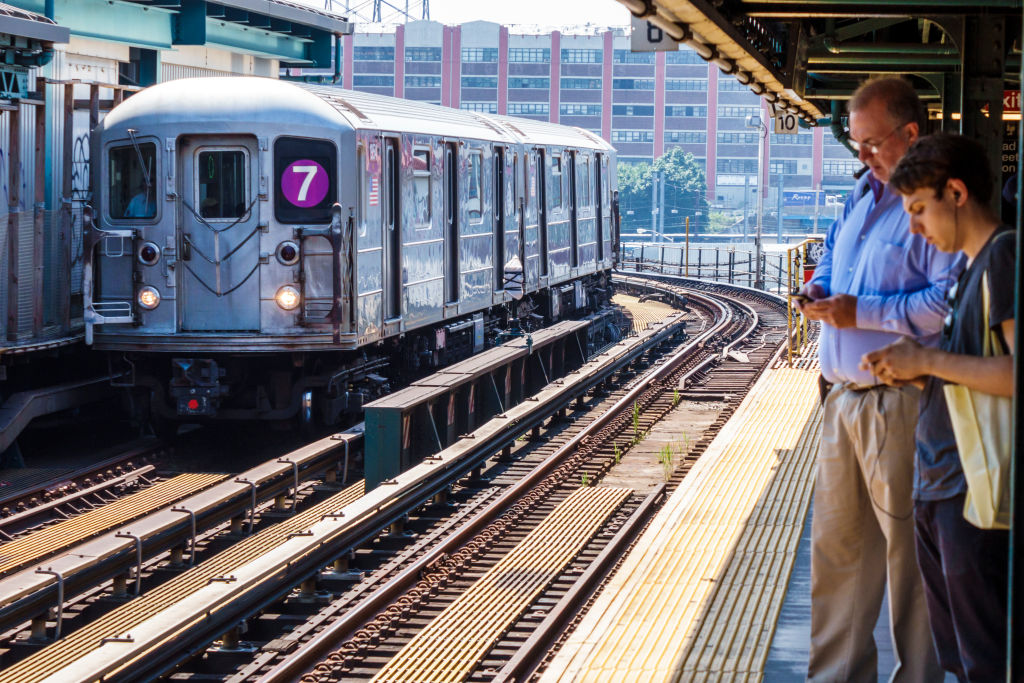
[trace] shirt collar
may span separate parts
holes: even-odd
[[[868,171],[867,180],[872,192],[876,203],[879,202],[884,192],[886,184],[876,178],[872,171]]]

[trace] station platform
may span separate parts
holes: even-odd
[[[629,552],[546,670],[542,681],[673,681],[764,680],[767,660],[808,516],[821,427],[816,360],[801,359],[794,368],[778,362],[765,373]],[[801,680],[803,676],[792,670],[778,680]]]

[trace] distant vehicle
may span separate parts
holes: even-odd
[[[390,380],[454,361],[484,347],[502,328],[555,319],[593,309],[609,295],[608,278],[617,251],[616,150],[586,130],[536,121],[487,115],[335,88],[256,78],[202,78],[170,81],[139,92],[112,111],[92,134],[94,207],[85,245],[86,341],[111,354],[121,379],[152,414],[165,419],[201,418],[284,419],[317,411],[328,422],[385,391]]]

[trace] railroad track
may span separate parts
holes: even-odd
[[[527,610],[510,603],[512,615],[490,634],[477,634],[489,644],[483,650],[466,647],[455,653],[438,645],[454,641],[470,627],[456,619],[470,591],[502,562],[562,504],[580,490],[582,481],[598,482],[635,440],[637,432],[647,432],[660,416],[679,404],[677,386],[684,381],[696,391],[731,389],[730,413],[785,337],[776,329],[771,339],[755,336],[748,348],[753,356],[742,381],[737,372],[726,370],[727,379],[713,385],[708,360],[736,350],[732,341],[784,323],[784,316],[778,302],[750,294],[759,311],[744,303],[719,303],[718,317],[726,321],[725,340],[705,344],[702,354],[686,353],[687,359],[639,396],[628,388],[644,389],[639,378],[591,405],[591,412],[600,416],[614,411],[614,404],[632,401],[639,408],[595,435],[589,435],[588,454],[567,463],[544,482],[520,487],[528,493],[506,514],[475,537],[460,539],[462,548],[431,565],[414,587],[398,597],[395,590],[380,594],[392,596],[391,602],[377,601],[375,620],[366,619],[368,600],[355,609],[354,616],[337,622],[301,650],[288,652],[287,660],[268,672],[255,665],[243,668],[232,680],[257,679],[265,681],[289,680],[308,670],[302,680],[449,680],[492,680],[510,659],[537,664],[535,655],[516,656],[531,640],[545,650],[567,624],[565,617],[593,591],[592,582],[605,575],[664,495],[664,485],[645,495],[630,492],[598,531],[575,548],[574,558],[554,573]],[[579,437],[587,418],[583,418],[494,478],[491,485],[510,485],[545,458],[556,458],[572,450],[565,446]],[[668,486],[674,486],[711,437],[710,432],[705,439],[694,443],[669,478]],[[706,304],[700,320],[704,328],[710,325],[712,304]],[[651,291],[646,281],[620,282],[643,292]],[[461,653],[465,669],[451,669]],[[431,626],[446,621],[456,623],[445,628]],[[441,669],[431,669],[428,660],[432,657]],[[311,665],[315,651],[322,661]],[[327,655],[329,641],[336,643]],[[470,609],[470,622],[477,617]]]
[[[250,595],[248,610],[204,624],[198,637],[173,636],[181,657],[139,660],[123,654],[124,667],[109,670],[117,677],[131,678],[163,672],[204,650],[183,669],[235,679],[278,679],[335,652],[317,667],[325,679],[369,678],[382,673],[390,681],[384,652],[400,653],[450,605],[514,553],[520,562],[502,575],[532,574],[522,568],[552,548],[525,544],[551,524],[565,523],[564,509],[592,510],[593,528],[575,535],[561,533],[570,543],[561,557],[526,584],[537,593],[530,604],[503,626],[470,679],[492,676],[507,662],[509,651],[520,652],[540,624],[553,615],[535,605],[553,605],[561,600],[586,601],[588,593],[576,586],[580,575],[601,576],[616,555],[611,549],[626,546],[663,494],[664,485],[652,491],[631,491],[624,487],[580,486],[597,482],[613,467],[639,431],[646,432],[683,397],[722,393],[741,398],[743,379],[730,368],[725,377],[710,370],[731,352],[749,354],[747,386],[784,335],[765,333],[783,319],[778,302],[747,293],[753,305],[707,297],[670,285],[653,286],[647,278],[622,280],[618,285],[690,302],[690,343],[670,354],[672,366],[643,381],[640,365],[650,362],[672,334],[627,359],[616,371],[620,386],[611,388],[607,376],[594,383],[594,396],[574,404],[575,422],[561,421],[569,406],[556,387],[537,400],[556,415],[546,431],[558,439],[539,446],[516,439],[522,433],[537,438],[544,418],[514,419],[519,433],[504,428],[500,434],[483,435],[482,457],[467,457],[471,445],[462,444],[452,459],[437,458],[450,475],[441,483],[426,477],[397,478],[395,489],[413,489],[402,503],[380,489],[339,510],[352,517],[345,531],[324,532],[322,546],[333,533],[334,550],[290,565],[282,585]],[[691,443],[666,484],[672,486],[709,438]],[[320,584],[335,596],[330,600],[310,579],[329,561],[333,570],[320,576]],[[54,680],[73,680],[88,668],[70,666]],[[105,648],[131,649],[123,638],[107,636]],[[352,572],[353,559],[377,567],[375,571]],[[495,587],[507,588],[505,578],[482,592],[493,600]],[[294,544],[318,525],[286,538]],[[1,680],[18,680],[11,669],[0,675]],[[217,647],[206,649],[218,634],[223,636]],[[581,501],[593,490],[600,500]],[[280,666],[282,657],[293,664],[287,671]],[[389,507],[388,516],[369,513]],[[405,534],[404,528],[416,528],[418,535]],[[751,339],[755,340],[738,347],[740,337]],[[262,648],[247,645],[244,640],[255,640]],[[240,582],[245,577],[224,575]]]
[[[6,471],[0,484],[0,543],[11,540],[25,531],[56,520],[64,519],[102,504],[122,495],[123,491],[149,485],[154,468],[152,464],[167,453],[166,445],[156,439],[148,438],[128,444],[116,453],[77,468],[57,469],[53,468],[13,470]]]

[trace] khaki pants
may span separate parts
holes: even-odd
[[[859,390],[837,384],[825,398],[823,432],[816,479],[812,525],[812,617],[808,680],[818,682],[877,682],[877,655],[873,634],[887,584],[891,633],[897,664],[889,680],[894,682],[941,681],[943,676],[934,652],[922,584],[916,561],[912,494],[914,462],[914,436],[920,392],[912,387],[897,389],[888,387]]]

